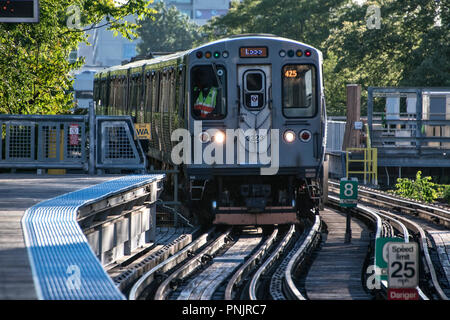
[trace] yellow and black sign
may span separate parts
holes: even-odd
[[[139,124],[134,124],[135,129],[138,139],[142,139],[143,140],[147,139],[150,140],[151,138],[151,124],[149,123],[141,123]]]

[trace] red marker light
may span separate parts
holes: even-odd
[[[196,57],[200,59],[201,57],[202,59],[203,53],[200,51],[199,51],[196,53]]]
[[[312,54],[310,50],[306,50],[305,52],[305,56],[310,57],[308,56],[312,56],[310,55]]]
[[[300,140],[304,142],[308,142],[311,138],[311,134],[308,130],[304,130],[300,132],[299,137],[300,135]]]

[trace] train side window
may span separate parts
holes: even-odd
[[[152,97],[153,93],[152,89],[153,81],[152,82],[153,78],[151,75],[152,74],[148,74],[146,79],[146,83],[145,102],[145,122],[150,122],[151,118],[151,113]]]
[[[176,103],[176,70],[174,69],[172,69],[170,75],[170,104],[169,109],[170,107],[170,113],[172,114],[176,113],[177,108]]]
[[[225,67],[218,65],[203,65],[201,66],[196,66],[191,69],[191,107],[194,118],[201,120],[224,119],[226,115],[226,71]]]
[[[282,83],[283,105],[283,115],[288,118],[301,117],[313,117],[316,113],[317,108],[316,95],[316,68],[312,65],[285,65],[282,70]]]
[[[185,73],[185,68],[184,66],[182,70],[178,72],[177,91],[177,98],[178,96],[177,103],[179,115],[181,119],[184,119],[184,101],[185,85],[185,81],[184,77]]]
[[[161,88],[161,72],[158,71],[155,77],[154,95],[154,105],[153,103],[154,112],[158,113],[160,109],[159,107],[160,101],[159,97],[161,93],[160,94]]]
[[[163,72],[164,73],[161,73],[160,89],[159,102],[159,111],[162,112],[166,112],[167,110],[167,98],[168,100],[167,93],[168,93],[167,86],[167,74]]]

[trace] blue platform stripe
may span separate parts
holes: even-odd
[[[124,295],[117,289],[112,280],[107,274],[89,244],[77,222],[77,213],[79,208],[103,199],[152,182],[164,179],[164,175],[131,175],[106,182],[56,197],[42,202],[28,209],[22,219],[22,225],[37,294],[39,299],[52,300],[66,300],[89,299],[103,300],[112,299],[125,299]]]

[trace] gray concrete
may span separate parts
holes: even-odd
[[[26,209],[40,202],[66,193],[84,188],[120,177],[119,175],[98,176],[76,175],[62,175],[58,176],[52,175],[12,174],[0,174],[0,299],[37,299],[22,231],[21,220]]]

